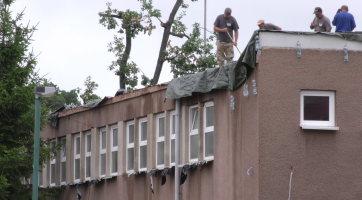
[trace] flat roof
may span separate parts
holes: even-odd
[[[362,51],[362,33],[357,32],[339,33],[331,33],[309,32],[281,31],[268,31],[260,30],[259,35],[261,48],[266,47],[289,48],[296,48],[297,41],[300,41],[302,49],[324,49],[343,50],[344,46],[347,45],[348,50]]]

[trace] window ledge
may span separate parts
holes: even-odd
[[[301,125],[302,130],[303,129],[312,130],[339,130],[339,127],[335,126],[315,126],[305,125]]]

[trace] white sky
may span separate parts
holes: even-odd
[[[99,88],[94,92],[100,96],[113,96],[119,88],[118,77],[112,72],[107,69],[110,64],[116,58],[113,54],[108,52],[107,43],[112,42],[117,30],[108,30],[99,23],[98,13],[106,10],[106,1],[100,0],[16,0],[11,9],[15,14],[20,12],[26,7],[24,19],[24,23],[30,21],[33,26],[39,22],[38,29],[33,36],[34,41],[32,45],[36,54],[42,52],[38,59],[38,67],[41,75],[49,74],[45,76],[62,89],[68,91],[77,87],[84,88],[84,82],[87,76],[91,76],[93,80],[99,84]],[[263,19],[268,23],[273,23],[279,26],[284,30],[297,31],[310,31],[309,26],[314,17],[313,11],[316,6],[322,7],[324,15],[332,20],[338,8],[343,4],[349,5],[349,12],[353,14],[357,25],[355,31],[362,31],[362,0],[346,0],[342,1],[332,0],[305,0],[301,1],[273,0],[244,1],[236,0],[207,0],[207,29],[211,31],[217,15],[222,14],[226,7],[232,8],[232,14],[238,22],[240,28],[238,46],[241,52],[252,35],[253,31],[257,29],[256,23],[258,19]],[[152,20],[157,27],[150,36],[142,34],[132,41],[131,60],[135,62],[149,78],[153,77],[163,33],[163,29],[156,18]],[[196,2],[185,0],[189,7],[183,21],[188,27],[188,34],[192,29],[192,24],[197,22],[204,26],[204,0]],[[153,0],[154,7],[161,10],[163,22],[167,20],[176,0]],[[119,0],[113,2],[112,8],[123,10],[129,9],[139,11],[140,5],[137,0]],[[173,78],[168,63],[165,63],[158,83],[169,81]],[[181,45],[184,40],[170,36],[173,45]],[[241,55],[235,50],[235,61]],[[334,26],[332,32],[336,31]],[[139,84],[138,88],[143,87]]]

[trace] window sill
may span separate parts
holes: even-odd
[[[142,168],[144,169],[139,169],[138,173],[145,172],[147,172],[147,168]]]
[[[339,130],[339,127],[333,126],[316,126],[304,125],[299,126],[303,129],[310,130]]]
[[[213,161],[214,161],[214,157],[210,157],[203,159],[208,162]]]
[[[157,169],[158,170],[162,170],[166,167],[164,166],[157,166],[156,170]]]

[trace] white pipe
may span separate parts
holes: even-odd
[[[175,108],[176,112],[175,117],[175,157],[175,200],[180,200],[180,171],[179,167],[180,161],[180,109],[180,104],[181,100],[180,99],[176,99],[176,103]]]

